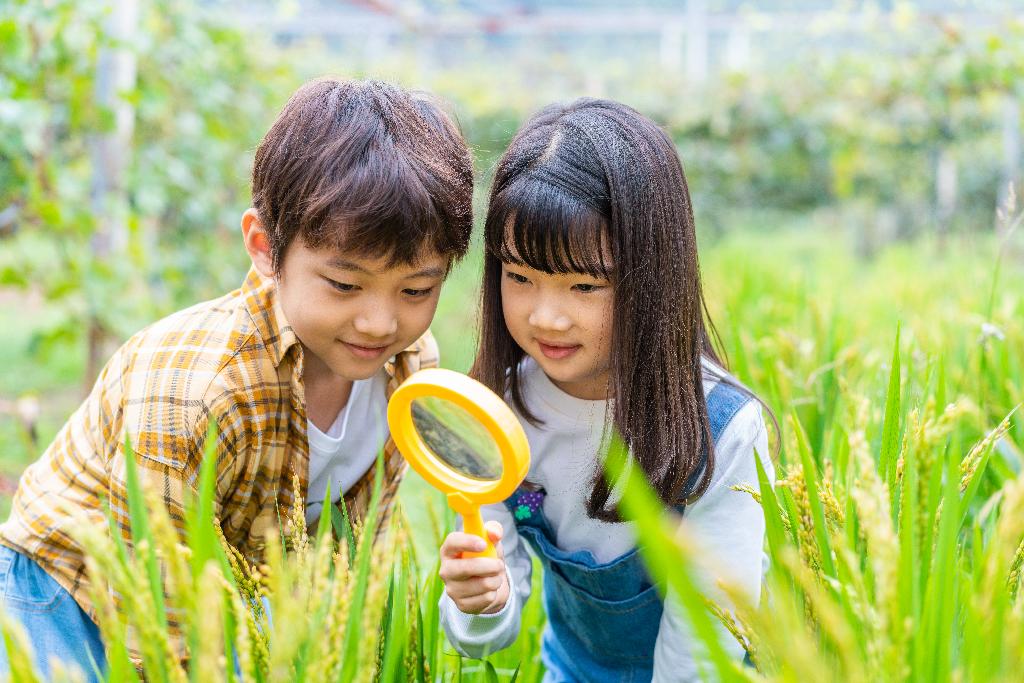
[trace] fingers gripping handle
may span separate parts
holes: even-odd
[[[463,557],[496,557],[497,553],[494,545],[491,541],[484,526],[483,520],[478,507],[474,507],[473,509],[461,512],[463,518],[464,530],[466,533],[478,536],[484,540],[486,544],[485,550],[478,552],[464,552]]]

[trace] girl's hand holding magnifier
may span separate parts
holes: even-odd
[[[519,421],[501,398],[480,383],[462,374],[442,369],[426,369],[413,374],[393,393],[388,406],[388,420],[393,439],[408,462],[426,481],[447,494],[448,504],[463,517],[463,531],[449,534],[441,548],[441,578],[445,581],[448,594],[465,613],[495,612],[505,605],[510,590],[500,545],[502,530],[498,523],[492,524],[485,530],[479,509],[481,505],[501,502],[510,496],[524,479],[529,469],[529,446]]]
[[[503,531],[499,522],[492,521],[485,524],[489,540],[496,550],[496,557],[469,557],[472,553],[481,551],[487,545],[480,537],[462,532],[453,532],[448,535],[441,547],[441,562],[439,574],[445,584],[446,592],[460,610],[466,614],[493,613],[500,611],[507,602],[510,590],[503,553],[500,543]]]

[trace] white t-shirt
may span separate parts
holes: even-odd
[[[326,433],[322,431],[311,421],[307,421],[307,433],[309,449],[309,467],[305,514],[307,523],[311,524],[319,518],[329,480],[332,502],[336,501],[363,476],[375,462],[389,435],[386,417],[388,374],[383,368],[369,379],[354,381],[348,401]]]
[[[526,479],[546,489],[542,511],[552,528],[557,546],[566,551],[589,550],[598,562],[608,562],[636,546],[636,536],[631,522],[609,523],[587,517],[586,504],[599,459],[607,400],[591,401],[571,397],[553,384],[533,359],[527,357],[520,366],[525,403],[546,423],[538,428],[521,418],[531,449],[531,466]],[[747,494],[730,489],[739,482],[758,486],[753,452],[758,451],[767,474],[774,481],[774,470],[769,456],[767,435],[758,402],[750,401],[737,412],[716,443],[714,472],[707,492],[697,501],[687,506],[681,524],[719,571],[756,601],[769,560],[764,552],[764,518],[760,506]],[[455,648],[466,656],[481,657],[511,644],[517,637],[522,606],[530,595],[532,563],[528,545],[519,538],[513,518],[503,504],[483,507],[484,520],[498,520],[505,530],[502,542],[512,591],[504,609],[493,615],[465,615],[444,592],[440,601],[442,625]],[[699,679],[687,622],[670,599],[663,614],[655,649],[654,681],[686,681]],[[703,369],[715,376],[703,382],[706,396],[725,372],[708,362]],[[721,642],[738,660],[743,648],[721,627]],[[720,604],[729,605],[710,577],[704,577],[705,592]]]

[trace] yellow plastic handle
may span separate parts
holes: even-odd
[[[471,511],[463,512],[463,529],[465,533],[472,534],[484,539],[486,546],[485,550],[478,552],[464,552],[462,556],[467,558],[478,557],[497,557],[497,552],[487,533],[478,507],[474,507]]]

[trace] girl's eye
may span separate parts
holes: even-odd
[[[411,296],[417,298],[425,297],[430,295],[434,288],[430,287],[431,288],[419,289],[413,289],[409,288],[402,290],[406,295]]]
[[[524,276],[514,272],[508,271],[506,276],[511,280],[520,284],[524,284],[529,282],[528,278]]]
[[[590,293],[598,291],[604,287],[602,286],[593,284],[581,283],[573,286],[573,289],[582,293]]]

